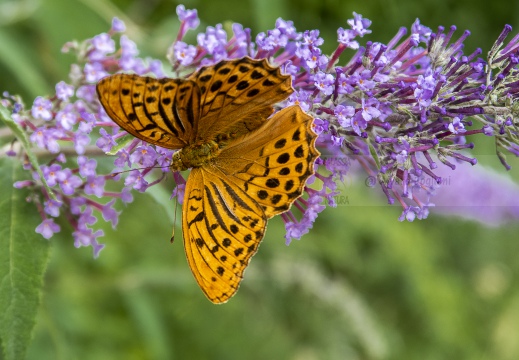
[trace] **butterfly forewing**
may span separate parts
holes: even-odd
[[[200,97],[199,89],[195,82],[181,79],[157,79],[127,74],[116,74],[102,79],[97,85],[97,90],[100,101],[107,113],[119,126],[133,135],[145,141],[165,148],[176,149],[182,148],[194,140],[196,127],[199,119]]]
[[[185,251],[188,261],[196,280],[207,297],[214,303],[226,302],[237,290],[245,269],[264,235],[267,220],[260,206],[246,194],[244,190],[229,183],[224,174],[217,167],[204,167],[193,169],[190,174],[186,185],[183,209],[183,231]]]
[[[266,60],[255,60],[248,58],[244,58],[231,61],[222,61],[213,66],[204,67],[190,76],[189,79],[196,81],[200,88],[201,96],[201,121],[196,138],[204,140],[213,140],[217,135],[224,134],[231,138],[243,135],[259,127],[273,111],[273,105],[284,99],[293,92],[290,75],[282,75],[279,68],[270,66]]]

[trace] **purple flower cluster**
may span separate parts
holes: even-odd
[[[314,128],[318,135],[317,145],[323,155],[316,162],[317,170],[306,186],[305,195],[297,200],[291,210],[281,215],[286,224],[286,243],[299,238],[309,231],[318,215],[327,206],[334,206],[339,184],[355,162],[376,180],[391,205],[396,201],[402,206],[401,221],[427,218],[432,197],[442,182],[442,177],[435,173],[440,165],[454,170],[459,162],[475,165],[477,160],[467,156],[465,152],[475,146],[465,140],[467,136],[481,134],[495,137],[498,158],[509,169],[503,150],[519,155],[516,110],[519,91],[518,63],[519,36],[507,44],[503,41],[512,29],[507,25],[490,52],[486,61],[476,57],[483,52],[478,50],[468,55],[463,54],[463,42],[469,33],[465,31],[459,39],[453,40],[455,26],[446,31],[441,27],[435,32],[415,21],[409,36],[403,27],[387,45],[369,41],[363,47],[357,39],[371,33],[370,21],[357,14],[347,22],[349,29],[338,28],[337,48],[327,57],[320,48],[324,41],[317,30],[297,31],[291,21],[277,19],[274,29],[258,34],[253,41],[250,30],[239,24],[232,24],[232,34],[228,34],[220,24],[198,33],[195,45],[184,42],[186,31],[197,28],[199,21],[196,10],[187,10],[181,5],[176,8],[180,23],[179,33],[166,53],[175,74],[184,74],[220,60],[244,57],[266,58],[292,76],[294,92],[280,107],[296,104],[314,117]],[[144,191],[165,178],[172,152],[126,136],[106,115],[96,99],[95,83],[108,74],[120,71],[131,71],[138,74],[151,73],[158,77],[163,76],[160,60],[141,60],[135,43],[120,33],[126,28],[120,20],[114,19],[111,30],[81,43],[67,43],[63,51],[74,51],[80,61],[71,69],[70,84],[58,82],[55,97],[36,97],[31,109],[23,110],[13,96],[3,99],[13,108],[13,119],[26,131],[34,145],[54,155],[53,160],[41,167],[46,181],[56,194],[57,202],[47,193],[36,173],[31,180],[16,183],[18,187],[32,186],[41,194],[32,198],[42,215],[42,222],[36,230],[47,239],[60,230],[53,218],[62,215],[73,225],[76,246],[92,245],[96,256],[102,247],[96,240],[103,232],[93,228],[99,214],[116,226],[118,213],[113,207],[118,197],[124,202],[132,201],[130,190]],[[118,150],[114,163],[114,173],[134,165],[145,170],[132,170],[126,178],[121,192],[105,191],[106,182],[118,180],[120,176],[98,175],[93,157],[109,152],[116,144]],[[182,202],[186,179],[174,172],[175,188],[172,196]],[[339,59],[346,49],[355,51],[347,63],[340,63]],[[162,176],[149,180],[153,165],[162,167]],[[88,146],[94,138],[97,147]]]
[[[299,238],[310,229],[318,213],[324,209],[324,203],[333,206],[338,184],[349,169],[350,161],[336,160],[343,157],[358,160],[370,176],[375,176],[389,203],[399,202],[403,209],[400,220],[426,219],[429,211],[429,199],[443,179],[434,172],[440,162],[454,170],[458,161],[476,164],[476,160],[463,154],[463,150],[473,148],[474,144],[466,142],[466,136],[476,134],[495,135],[497,147],[518,155],[517,132],[512,105],[517,99],[517,55],[518,39],[514,38],[504,49],[504,39],[511,29],[507,26],[489,54],[488,65],[477,56],[482,53],[480,49],[467,56],[462,53],[462,44],[468,32],[452,43],[455,26],[446,34],[441,26],[435,34],[416,20],[411,29],[411,34],[406,38],[406,29],[402,28],[388,44],[369,42],[363,48],[356,39],[370,33],[371,22],[354,13],[354,19],[348,20],[349,29],[338,28],[338,48],[329,56],[323,55],[320,46],[324,43],[317,30],[297,32],[291,21],[277,19],[275,29],[257,35],[255,42],[250,41],[250,33],[235,25],[234,35],[228,42],[219,25],[197,36],[198,46],[185,44],[179,37],[171,48],[191,49],[188,63],[184,54],[173,53],[170,59],[175,70],[187,66],[196,67],[226,58],[234,58],[246,55],[255,58],[268,58],[272,63],[283,66],[284,71],[292,75],[295,91],[285,104],[297,104],[315,117],[315,129],[319,133],[318,144],[325,156],[318,160],[319,170],[315,177],[321,185],[312,184],[306,187],[307,197],[298,199],[292,211],[283,214],[287,230],[286,241]],[[356,51],[347,64],[338,64],[339,56],[348,48]],[[507,168],[503,153],[499,151],[498,156]],[[293,213],[302,212],[300,220]],[[425,183],[425,178],[435,180]]]
[[[110,72],[122,69],[142,74],[151,72],[158,76],[163,76],[161,62],[157,60],[145,61],[137,57],[138,53],[136,45],[124,35],[119,37],[120,47],[118,54],[113,37],[126,29],[124,23],[115,17],[110,31],[96,36],[82,43],[66,43],[63,52],[75,52],[80,60],[71,69],[70,77],[71,83],[58,82],[54,97],[37,97],[30,109],[24,110],[15,97],[6,94],[2,104],[13,107],[13,120],[25,131],[38,152],[45,151],[52,154],[52,160],[40,167],[44,180],[54,193],[55,198],[44,189],[42,180],[31,164],[26,167],[33,173],[32,180],[16,182],[15,187],[29,187],[34,189],[36,195],[29,199],[36,204],[43,221],[35,230],[48,240],[61,229],[54,219],[63,215],[73,227],[73,235],[76,247],[92,246],[95,257],[104,246],[98,242],[98,238],[104,235],[102,230],[95,230],[94,226],[100,216],[115,228],[120,213],[115,209],[116,198],[125,203],[132,202],[131,188],[142,190],[149,184],[126,179],[125,187],[119,192],[106,191],[107,182],[118,180],[117,176],[98,174],[97,162],[93,157],[105,156],[124,134],[99,107],[95,90],[95,83]],[[159,155],[154,148],[146,152],[139,146],[140,142],[134,141],[127,148],[119,152],[115,164],[114,173],[135,162],[148,167],[155,164]],[[171,158],[171,152],[162,149],[161,156]],[[94,140],[97,146],[89,145]],[[136,151],[128,155],[133,147]]]

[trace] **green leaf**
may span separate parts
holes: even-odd
[[[19,163],[9,158],[1,158],[0,163],[0,227],[0,339],[2,344],[3,358],[7,360],[16,359],[24,359],[30,340],[40,302],[40,294],[43,283],[43,277],[48,259],[49,243],[35,232],[35,228],[42,221],[34,205],[25,201],[29,194],[27,190],[14,188],[12,183],[24,178],[24,171]]]
[[[377,153],[376,150],[372,144],[371,141],[368,141],[369,150],[372,157],[376,163],[377,168],[380,169],[381,165],[380,166],[380,161]]]
[[[53,191],[47,184],[38,162],[37,158],[32,151],[30,143],[26,133],[17,123],[13,121],[9,110],[4,106],[0,103],[0,118],[11,130],[17,138],[21,143],[24,148],[30,162],[33,168],[36,169],[41,181],[44,185],[46,190],[49,195],[53,200],[57,200]]]
[[[110,151],[109,151],[105,154],[110,155],[116,155],[119,151],[120,150],[126,147],[128,143],[134,140],[135,138],[132,134],[127,134],[122,137],[118,140],[117,145],[113,146]]]

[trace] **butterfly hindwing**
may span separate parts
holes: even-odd
[[[319,153],[315,148],[315,143],[317,136],[312,129],[312,118],[301,110],[299,106],[295,105],[279,111],[260,128],[253,132],[237,140],[222,150],[215,163],[226,175],[234,185],[241,188],[263,208],[268,218],[288,210],[293,202],[301,195],[306,181],[314,172],[313,168],[314,162]]]
[[[149,143],[166,148],[177,149],[184,147],[194,139],[199,118],[200,102],[200,94],[199,89],[195,82],[182,79],[171,79],[167,78],[159,79],[128,74],[116,74],[103,78],[97,85],[97,92],[102,105],[109,116],[122,128],[134,136]]]
[[[267,220],[260,206],[241,189],[230,184],[220,170],[214,167],[209,166],[201,168],[196,168],[191,171],[186,184],[183,208],[182,224],[185,250],[188,262],[196,280],[207,297],[214,303],[222,303],[227,301],[237,290],[245,269],[258,247],[264,235]]]

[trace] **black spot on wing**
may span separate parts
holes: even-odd
[[[290,169],[287,167],[283,167],[285,168],[280,169],[278,173],[279,175],[283,175],[284,176],[290,174]]]
[[[223,68],[219,70],[218,73],[224,75],[228,74],[231,70],[230,68]]]
[[[272,204],[275,205],[282,199],[282,195],[281,194],[277,194],[273,196],[272,196],[271,200],[270,198]]]
[[[283,138],[279,140],[275,143],[274,147],[277,149],[280,149],[284,147],[286,144],[287,140]]]
[[[221,82],[223,81],[218,80],[216,81],[211,85],[210,90],[212,92],[218,91],[221,87],[223,83]]]
[[[244,80],[240,82],[236,85],[236,89],[239,90],[243,90],[250,86],[249,85],[248,81]]]
[[[262,199],[263,200],[267,198],[268,196],[268,192],[264,190],[259,190],[257,193],[258,198]]]
[[[193,223],[203,221],[204,217],[204,212],[202,211],[196,215],[194,219],[189,222],[188,224],[189,228]]]
[[[259,79],[263,77],[263,74],[259,72],[256,70],[255,70],[250,74],[251,78],[255,80]]]
[[[271,188],[275,188],[279,186],[280,184],[279,180],[275,178],[269,178],[271,179],[267,179],[266,184],[267,187]]]
[[[299,145],[294,152],[294,156],[297,158],[301,158],[304,157],[304,149],[302,145]]]
[[[280,164],[284,164],[288,162],[290,158],[290,155],[288,153],[284,153],[280,155],[279,155],[277,159],[277,162]]]
[[[294,133],[292,137],[293,140],[295,141],[299,141],[300,139],[300,137],[301,133],[299,129],[297,129]]]
[[[253,97],[259,93],[261,91],[258,89],[253,89],[248,92],[247,92],[246,96],[249,97]]]

